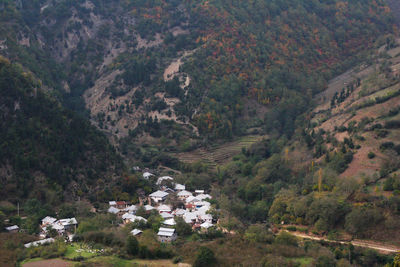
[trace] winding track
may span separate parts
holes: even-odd
[[[358,240],[348,241],[340,241],[330,240],[326,238],[314,236],[302,233],[295,232],[291,232],[287,231],[287,232],[292,233],[291,234],[304,239],[309,239],[318,241],[322,241],[334,243],[347,244],[351,244],[354,246],[373,249],[385,254],[398,253],[400,252],[400,248],[394,246],[390,246],[383,244],[371,241]]]

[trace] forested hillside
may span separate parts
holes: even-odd
[[[196,134],[198,128],[201,138],[224,139],[243,134],[250,128],[261,127],[268,131],[283,133],[289,137],[294,133],[296,117],[305,111],[312,95],[324,89],[328,79],[356,61],[376,40],[378,36],[392,31],[391,15],[384,1],[253,1],[249,2],[237,1],[109,1],[51,1],[41,0],[37,1],[3,1],[1,13],[2,25],[0,31],[3,45],[2,54],[23,64],[42,80],[45,85],[56,89],[56,94],[65,105],[81,112],[88,107],[93,122],[104,130],[120,137],[132,132],[132,136],[153,135],[145,124],[157,117],[192,129],[196,127],[192,133]],[[179,57],[181,61],[177,69],[166,77],[167,71]],[[192,137],[186,132],[180,144]]]
[[[122,161],[108,141],[106,137],[86,120],[60,106],[60,103],[48,96],[41,88],[40,84],[30,73],[23,70],[20,65],[14,65],[1,56],[0,61],[0,109],[1,113],[0,132],[0,177],[1,183],[0,190],[1,200],[23,199],[28,197],[57,202],[51,195],[55,193],[58,199],[76,197],[84,194],[88,195],[99,189],[97,184],[99,179],[108,184],[123,171]]]

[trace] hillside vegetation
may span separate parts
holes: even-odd
[[[359,53],[371,47],[378,35],[392,31],[390,12],[384,1],[267,1],[259,0],[250,2],[217,0],[211,1],[122,1],[84,0],[76,2],[64,0],[53,1],[40,0],[36,1],[4,1],[0,19],[8,22],[1,25],[0,33],[4,47],[1,53],[27,67],[49,87],[56,89],[55,93],[67,107],[84,112],[85,107],[90,111],[92,121],[102,129],[119,137],[149,135],[155,135],[145,125],[149,118],[168,120],[184,126],[187,132],[181,143],[200,134],[200,138],[215,139],[229,139],[236,135],[245,134],[248,128],[264,126],[266,131],[280,133],[290,137],[294,132],[296,118],[307,109],[307,103],[314,94],[323,90],[332,76],[358,60]],[[180,57],[182,61],[175,79],[167,80],[163,77],[166,69]],[[246,99],[254,100],[260,104],[253,106],[246,105]],[[257,112],[265,107],[269,108],[263,112]],[[183,131],[172,130],[179,135]]]
[[[61,107],[59,103],[47,95],[40,87],[40,83],[28,72],[24,72],[20,66],[11,64],[8,60],[0,57],[0,109],[1,113],[0,132],[0,186],[1,200],[32,197],[54,201],[61,200],[64,195],[69,198],[75,195],[90,194],[97,186],[97,179],[103,179],[109,182],[123,170],[122,161],[108,141],[106,137],[86,120]],[[54,200],[52,194],[58,195]]]

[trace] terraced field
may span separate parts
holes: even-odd
[[[250,135],[238,139],[238,140],[220,145],[214,146],[208,149],[202,148],[189,152],[173,154],[173,156],[178,158],[181,161],[187,163],[202,162],[208,164],[210,168],[215,169],[217,165],[220,165],[226,163],[234,156],[240,153],[243,148],[248,148],[255,143],[267,138],[266,135]]]

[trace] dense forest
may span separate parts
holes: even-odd
[[[61,200],[64,194],[74,193],[78,195],[87,194],[95,189],[99,178],[109,182],[123,171],[123,163],[113,147],[109,143],[106,137],[87,121],[74,113],[61,107],[60,103],[50,97],[41,88],[40,84],[31,73],[24,71],[20,65],[11,64],[7,59],[1,58],[0,74],[1,114],[0,140],[1,184],[1,198],[5,199],[33,197],[46,200],[53,191]],[[50,192],[45,190],[50,188]]]

